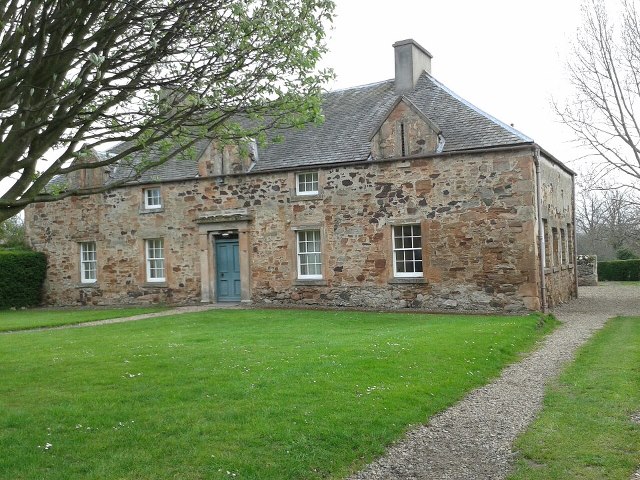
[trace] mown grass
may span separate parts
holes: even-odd
[[[91,309],[81,310],[59,309],[7,310],[0,311],[0,332],[5,331],[24,330],[47,327],[75,324],[92,321],[115,318],[119,318],[167,310],[167,307],[157,306],[151,307],[139,307],[108,309]]]
[[[576,360],[546,392],[544,407],[540,416],[517,442],[516,447],[521,454],[516,471],[510,478],[527,480],[544,479],[614,479],[627,480],[640,464],[640,425],[631,419],[634,414],[640,414],[640,317],[614,318],[585,346],[579,351]]]
[[[43,478],[50,480],[76,478],[117,479],[299,479],[342,478],[379,454],[411,425],[425,422],[428,417],[452,404],[471,389],[487,382],[555,325],[555,320],[541,321],[540,317],[497,317],[302,311],[219,310],[97,327],[0,336],[0,478],[13,480]]]

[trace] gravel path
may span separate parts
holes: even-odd
[[[637,287],[617,286],[581,287],[578,299],[554,310],[555,316],[564,323],[557,330],[543,341],[540,348],[520,362],[505,369],[500,378],[486,386],[475,390],[454,406],[431,419],[428,425],[419,427],[407,434],[406,438],[390,448],[384,456],[350,478],[351,480],[392,479],[412,480],[417,479],[503,479],[509,471],[514,455],[511,449],[514,440],[534,418],[541,407],[545,384],[559,373],[572,358],[576,350],[588,340],[594,332],[602,327],[608,318],[618,315],[640,315],[640,300]]]

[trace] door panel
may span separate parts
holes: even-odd
[[[240,301],[241,289],[239,259],[239,247],[237,239],[222,239],[216,241],[216,281],[217,301],[221,302],[230,301]]]

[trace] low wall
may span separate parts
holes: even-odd
[[[597,256],[593,255],[579,255],[577,258],[577,264],[578,286],[598,286]]]

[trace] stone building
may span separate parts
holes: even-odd
[[[27,237],[34,248],[48,254],[49,264],[45,302],[50,305],[172,303],[242,301],[257,304],[284,304],[504,312],[542,309],[577,296],[574,241],[574,173],[528,137],[472,106],[431,76],[431,55],[411,39],[394,44],[396,73],[395,79],[325,94],[324,103],[325,124],[285,132],[284,142],[253,149],[250,155],[242,154],[246,149],[202,144],[194,161],[173,160],[145,174],[140,181],[98,196],[70,198],[50,204],[34,204],[26,210]],[[105,182],[106,172],[94,171],[72,180],[79,182]]]

